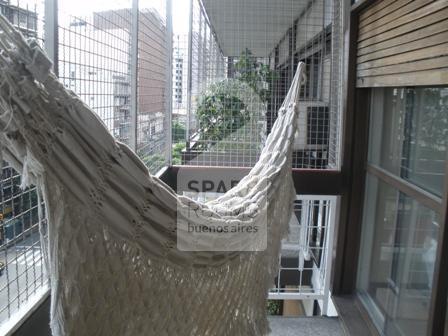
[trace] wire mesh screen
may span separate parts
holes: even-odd
[[[59,8],[59,77],[67,88],[73,91],[98,114],[112,134],[118,139],[131,146],[130,96],[131,92],[130,87],[131,76],[130,69],[132,15],[131,10],[132,5],[130,0],[108,2],[109,6],[103,6],[96,10],[89,6],[83,6],[68,0],[60,0]]]
[[[167,154],[171,142],[167,139],[169,123],[168,112],[170,114],[168,100],[170,96],[168,92],[169,88],[168,82],[171,78],[171,71],[169,53],[169,41],[167,29],[165,0],[141,0],[139,4],[138,23],[138,49],[137,90],[138,94],[137,115],[137,152],[153,174],[167,164]]]
[[[0,326],[21,308],[26,306],[31,297],[45,287],[47,283],[41,252],[39,229],[40,225],[45,226],[45,218],[41,223],[37,212],[42,204],[38,202],[37,192],[35,186],[24,189],[20,188],[21,182],[21,177],[17,171],[10,167],[8,163],[0,161],[1,166],[0,187]],[[42,1],[0,1],[0,11],[27,38],[37,39],[42,45],[43,39],[43,21],[44,7]]]
[[[132,0],[121,0],[107,2],[106,6],[101,2],[94,2],[95,6],[82,6],[67,0],[62,0],[59,4],[59,76],[66,86],[79,95],[100,117],[114,136],[134,149],[153,174],[167,163],[167,150],[166,131],[168,127],[167,84],[169,64],[165,0],[142,0],[138,2],[138,9],[133,8]]]
[[[318,169],[339,168],[340,92],[341,84],[339,70],[341,65],[340,10],[339,0],[263,1],[247,0],[241,1],[193,0],[191,18],[190,41],[190,103],[188,107],[187,148],[183,156],[183,164],[229,166],[251,166],[256,162],[265,138],[277,116],[277,111],[286,95],[299,62],[305,62],[307,81],[301,91],[299,133],[296,139],[293,160],[293,167]],[[214,67],[220,68],[215,77],[206,75]],[[206,48],[208,35],[217,48]],[[219,60],[213,61],[218,52]]]
[[[147,0],[135,1],[129,0],[99,1],[82,0],[76,1],[58,0],[58,11],[54,17],[45,17],[45,2],[41,0],[30,0],[10,1],[0,0],[0,10],[25,36],[35,39],[44,47],[44,22],[57,23],[54,31],[47,31],[51,39],[56,39],[58,74],[65,87],[76,93],[102,120],[114,137],[133,148],[146,163],[153,174],[167,164],[169,145],[168,133],[171,93],[169,83],[171,73],[170,42],[167,20],[166,0]],[[41,215],[45,215],[43,204],[39,203],[35,187],[21,190],[21,176],[7,164],[3,162],[0,187],[0,324],[4,325],[14,313],[24,306],[31,296],[44,288],[47,283],[42,257],[40,252],[39,229],[46,229],[46,219],[39,223],[38,209],[42,207]]]

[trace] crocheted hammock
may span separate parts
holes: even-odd
[[[303,64],[299,65],[290,90],[283,104],[258,162],[240,183],[217,200],[203,204],[178,195],[159,179],[151,175],[137,156],[125,145],[116,141],[96,114],[74,94],[65,88],[51,71],[51,63],[35,42],[29,42],[0,15],[0,138],[4,159],[23,174],[23,186],[35,183],[45,204],[45,214],[41,212],[41,239],[51,290],[51,327],[54,335],[245,335],[267,335],[269,330],[266,314],[266,300],[277,271],[281,238],[286,234],[295,192],[291,176],[291,152],[297,121],[297,101]],[[267,228],[267,249],[252,252],[230,251],[203,251],[185,252],[176,248],[178,216],[182,216],[183,210],[195,210],[202,226],[232,222],[242,227],[252,225],[255,221],[264,222]]]

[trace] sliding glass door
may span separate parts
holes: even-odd
[[[448,140],[448,88],[372,88],[370,113],[369,144],[366,184],[363,215],[361,248],[357,287],[361,298],[379,330],[386,335],[426,335],[438,238],[441,222],[440,206],[443,190]]]

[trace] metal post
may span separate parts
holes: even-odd
[[[167,58],[168,64],[167,68],[166,103],[166,119],[165,117],[166,125],[166,164],[171,167],[172,161],[172,103],[173,87],[172,83],[173,79],[173,39],[172,16],[172,0],[166,0],[166,14],[167,36]]]
[[[54,73],[58,76],[58,0],[45,0],[45,8],[44,31],[44,48],[51,61],[53,62],[53,69]]]
[[[190,130],[191,124],[192,102],[191,98],[192,92],[192,63],[193,59],[192,54],[192,47],[193,31],[192,33],[193,25],[193,1],[195,0],[190,0],[189,24],[188,45],[188,72],[187,77],[188,75],[187,82],[187,111],[186,134],[186,147],[188,151],[190,148]]]
[[[325,253],[325,261],[324,263],[325,267],[324,290],[324,296],[322,310],[322,315],[328,316],[328,311],[330,296],[331,295],[330,288],[332,271],[333,255],[334,234],[335,228],[337,208],[339,200],[339,198],[335,196],[328,198],[330,199],[329,212],[326,232]]]
[[[137,149],[138,127],[138,67],[138,34],[139,26],[138,28],[139,12],[139,0],[132,0],[132,11],[131,15],[132,17],[131,40],[130,70],[130,88],[131,90],[130,95],[131,99],[130,104],[130,141],[129,145],[136,153]]]

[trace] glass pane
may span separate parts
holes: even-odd
[[[369,160],[389,171],[439,196],[442,194],[444,167],[448,143],[448,88],[386,88],[372,90],[372,104]]]
[[[435,257],[437,245],[438,225],[438,215],[415,200],[403,194],[372,176],[368,176],[363,224],[362,248],[358,276],[358,287],[367,308],[378,327],[386,335],[413,335],[425,335],[428,316]]]

